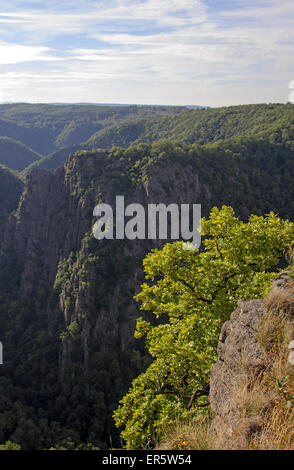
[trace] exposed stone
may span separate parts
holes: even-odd
[[[70,155],[64,167],[58,168],[53,174],[46,170],[33,171],[28,175],[25,188],[16,214],[6,228],[0,262],[4,262],[7,252],[14,252],[21,276],[19,289],[22,297],[34,298],[35,292],[42,288],[52,292],[59,261],[68,259],[70,252],[79,253],[87,260],[91,253],[84,242],[85,235],[90,232],[95,221],[93,217],[93,209],[99,201],[115,206],[115,196],[125,195],[125,204],[138,203],[146,207],[148,203],[162,203],[167,205],[173,202],[202,204],[203,208],[210,206],[208,190],[200,182],[197,174],[193,172],[191,167],[176,163],[157,162],[150,164],[136,184],[131,184],[131,180],[124,179],[122,189],[117,189],[116,178],[119,184],[123,175],[128,172],[128,162],[117,160],[108,161],[108,151],[100,150],[79,157]],[[110,272],[126,260],[130,260],[131,266],[125,274],[125,280],[118,283],[115,279],[106,297],[103,279],[98,287],[97,274],[89,269],[89,284],[82,286],[78,272],[74,270],[55,304],[50,301],[43,311],[48,320],[48,330],[54,332],[53,317],[60,308],[60,321],[64,323],[65,330],[72,322],[81,318],[80,345],[84,362],[84,371],[86,376],[91,358],[91,349],[100,350],[109,349],[109,344],[116,343],[121,351],[125,351],[134,340],[134,331],[138,312],[133,297],[142,282],[142,259],[151,248],[160,248],[165,243],[161,240],[135,240],[131,245],[124,243],[119,253],[113,254],[107,266]],[[60,378],[69,365],[72,349],[71,340],[69,336],[60,343]],[[99,305],[93,297],[93,289],[100,289],[104,305]],[[71,304],[65,302],[66,297],[74,300]]]
[[[238,411],[235,406],[235,401],[234,390],[244,375],[246,370],[250,369],[258,373],[259,369],[263,367],[264,354],[256,339],[256,335],[258,324],[263,313],[262,300],[253,300],[251,301],[240,301],[237,308],[231,315],[231,319],[224,324],[221,331],[218,347],[218,360],[212,369],[211,373],[210,390],[210,396],[211,408],[215,416],[212,428],[212,432],[220,432],[225,433],[224,439],[228,441],[235,433],[241,431],[238,429],[239,421],[239,416]],[[256,421],[253,424],[248,422],[248,426],[243,429],[241,439],[243,440],[250,434],[249,430],[257,427]]]
[[[288,361],[290,365],[294,365],[294,351],[291,351],[288,358]]]
[[[238,399],[242,400],[242,397],[238,397],[244,387],[248,386],[248,380],[255,380],[260,374],[266,370],[268,357],[258,342],[257,337],[258,326],[264,312],[266,303],[261,300],[253,300],[249,301],[239,301],[237,309],[232,314],[230,320],[223,325],[218,343],[218,360],[211,370],[210,391],[210,398],[211,408],[214,414],[213,424],[211,430],[212,434],[222,435],[226,447],[230,448],[230,441],[233,437],[234,448],[245,448],[252,434],[259,430],[259,416],[241,417],[240,412],[244,411],[244,403],[243,410],[238,408]],[[279,275],[272,286],[275,297],[277,290],[285,291],[293,288],[293,281],[288,270]],[[289,343],[290,352],[289,359],[289,374],[293,375],[291,366],[294,362],[294,340]],[[287,310],[290,319],[292,313]]]
[[[290,275],[291,271],[289,270],[281,273],[275,280],[272,285],[273,289],[275,287],[282,289],[286,289],[290,288],[293,283],[293,279]]]

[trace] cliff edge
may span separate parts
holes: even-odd
[[[294,426],[293,422],[294,398],[293,394],[294,388],[293,367],[289,361],[289,344],[294,338],[294,281],[289,271],[281,274],[273,284],[272,289],[264,300],[240,301],[237,308],[232,314],[230,320],[223,325],[220,335],[218,347],[218,360],[211,370],[210,393],[210,401],[213,418],[211,429],[211,438],[216,448],[229,449],[294,449]]]

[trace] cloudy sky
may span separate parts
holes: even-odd
[[[0,4],[0,101],[53,102],[79,102],[202,105],[216,106],[260,102],[287,102],[289,97],[289,84],[291,80],[294,89],[294,0],[49,0],[12,0],[7,2],[2,0]]]

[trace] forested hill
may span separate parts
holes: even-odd
[[[32,163],[39,160],[42,156],[36,152],[35,152],[23,144],[12,139],[7,137],[0,137],[0,163],[8,167],[13,170],[22,171]]]
[[[119,124],[100,131],[87,142],[94,147],[108,148],[112,145],[125,146],[142,142],[152,142],[165,139],[176,141],[191,143],[205,144],[238,136],[243,137],[256,136],[254,137],[270,136],[277,140],[282,129],[292,140],[294,135],[294,105],[290,104],[285,105],[281,104],[260,104],[196,110],[185,110],[175,116],[168,116],[152,119],[143,119]]]
[[[233,206],[242,219],[246,219],[249,213],[263,214],[273,210],[285,217],[294,218],[293,191],[294,155],[289,145],[246,139],[240,143],[226,142],[205,146],[164,142],[107,150],[80,151],[68,157],[66,164],[53,173],[43,170],[34,171],[28,175],[18,209],[6,225],[0,252],[0,336],[5,352],[5,362],[1,368],[0,389],[1,399],[0,444],[10,440],[27,449],[41,449],[59,446],[68,448],[91,444],[100,447],[110,446],[110,434],[113,445],[119,446],[121,442],[112,417],[115,408],[130,386],[132,380],[150,364],[150,357],[144,350],[142,343],[133,338],[136,320],[141,314],[148,319],[146,312],[141,312],[133,299],[143,281],[142,260],[151,248],[161,246],[161,242],[142,240],[96,240],[92,234],[94,206],[100,201],[114,205],[116,195],[125,195],[126,204],[140,202],[145,208],[148,203],[201,203],[203,216],[215,205],[227,204]]]
[[[78,148],[82,149],[103,148],[109,149],[114,146],[126,147],[143,142],[148,143],[163,140],[191,143],[202,145],[230,139],[242,139],[253,138],[287,145],[293,141],[294,135],[294,106],[290,104],[262,104],[258,105],[250,105],[221,108],[191,110],[186,109],[174,114],[169,114],[162,116],[149,118],[145,117],[141,118],[127,117],[119,122],[105,127],[96,133],[86,142],[77,145],[73,148],[69,147],[55,152],[51,155],[35,163],[26,170],[29,171],[33,168],[45,168],[51,171],[64,164],[67,155]]]
[[[93,134],[102,129],[126,119],[151,118],[162,114],[177,113],[181,111],[184,107],[152,106],[105,106],[83,105],[64,105],[32,104],[20,103],[18,104],[10,104],[0,105],[0,136],[8,137],[21,142],[28,147],[43,155],[47,155],[60,148],[83,142],[90,138]]]
[[[79,149],[104,148],[109,149],[114,146],[128,147],[142,142],[151,143],[162,140],[175,141],[204,145],[222,140],[253,137],[257,139],[266,139],[272,142],[288,142],[293,140],[294,105],[290,104],[261,104],[209,109],[190,109],[183,107],[145,106],[110,106],[76,105],[18,104],[0,105],[0,137],[7,138],[0,145],[0,162],[13,169],[29,171],[34,168],[43,168],[53,170],[64,164],[67,156]],[[21,143],[26,147],[18,147]]]
[[[253,217],[251,225],[241,225],[252,213],[259,217],[274,210],[281,217],[294,220],[294,188],[293,105],[251,105],[247,106],[203,110],[161,109],[171,116],[153,117],[159,110],[148,108],[149,118],[139,119],[145,126],[130,124],[131,109],[107,109],[103,119],[110,124],[114,115],[120,119],[125,133],[123,145],[143,139],[166,139],[154,143],[144,142],[124,148],[110,145],[111,149],[90,149],[78,143],[58,150],[46,160],[52,171],[40,169],[27,173],[25,185],[16,173],[0,165],[0,340],[3,344],[5,361],[0,370],[0,445],[10,440],[25,449],[74,448],[94,445],[101,448],[122,445],[119,433],[114,424],[113,413],[135,377],[146,370],[151,360],[142,342],[134,339],[135,322],[141,314],[147,322],[152,314],[140,309],[134,299],[144,281],[142,261],[152,248],[161,248],[164,242],[153,240],[97,240],[92,236],[93,208],[101,201],[114,207],[116,195],[125,195],[125,204],[140,203],[146,208],[149,203],[201,204],[203,216],[207,217],[214,206],[231,205],[242,221],[236,221],[228,209],[210,221],[211,229],[222,230],[217,221],[221,220],[228,233],[226,244],[231,238],[229,222],[233,224],[237,263],[231,257],[231,246],[224,246],[225,256],[218,264],[214,262],[219,254],[213,253],[213,266],[221,267],[224,278],[231,282],[227,270],[238,268],[231,285],[233,293],[239,278],[242,293],[243,282],[238,271],[243,254],[249,263],[245,270],[247,295],[251,294],[251,258],[256,252],[262,275],[265,261],[275,257],[275,247],[267,249],[266,239],[285,243],[283,228],[273,215],[268,223]],[[37,143],[47,143],[45,137],[66,139],[66,132],[59,136],[66,123],[62,107],[17,105],[6,108],[2,121],[21,129],[28,140],[35,134]],[[175,245],[167,245],[166,251],[158,259],[160,266],[172,274],[169,262],[174,266],[178,258]],[[188,306],[185,321],[189,321],[189,312],[198,306],[190,303],[189,287],[180,285],[180,292],[187,293]],[[189,344],[184,344],[183,353],[191,363],[189,374],[194,373],[195,367]],[[151,402],[157,407],[158,383],[151,378],[143,385],[155,387],[155,400]],[[176,315],[179,290],[175,291],[169,306]],[[135,446],[141,445],[148,436],[137,429]],[[216,327],[209,352],[211,358],[215,351],[212,347],[219,335]],[[170,384],[185,385],[182,372]],[[184,265],[179,268],[189,284],[189,276]],[[217,287],[218,274],[211,278],[210,287]],[[243,243],[239,235],[242,231],[249,238]],[[198,328],[186,324],[189,334]],[[136,407],[130,406],[131,412],[136,419]],[[169,250],[176,250],[174,259],[170,258]],[[199,351],[200,357],[207,357],[206,350]],[[197,276],[202,277],[201,270],[195,267]],[[161,378],[169,381],[170,375],[163,374]],[[103,113],[96,106],[92,113]],[[210,294],[203,287],[202,297]],[[231,312],[223,310],[223,319]],[[51,110],[46,121],[45,110]],[[266,251],[259,258],[259,249]],[[177,410],[173,401],[170,410]],[[257,288],[261,278],[255,278]],[[132,116],[141,112],[139,107]]]

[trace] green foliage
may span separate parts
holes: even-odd
[[[290,393],[286,390],[286,386],[287,386],[289,380],[289,376],[285,376],[277,382],[278,391],[285,401],[285,406],[293,408],[294,406],[294,395]]]
[[[68,450],[87,451],[91,450],[93,451],[102,450],[98,447],[91,443],[85,444],[79,444],[78,446],[69,438],[65,440],[60,444],[55,447],[52,447],[48,450],[53,451]]]
[[[0,164],[6,165],[8,167],[13,170],[21,171],[34,162],[39,160],[42,156],[36,152],[35,152],[23,144],[12,139],[7,137],[0,137]]]
[[[84,105],[60,105],[19,103],[13,104],[0,105],[0,135],[5,136],[18,141],[37,152],[43,155],[47,155],[66,146],[71,147],[76,144],[80,144],[86,141],[99,130],[103,129],[125,120],[134,120],[140,118],[150,118],[166,114],[174,114],[185,108],[182,107],[152,106],[138,106],[134,105],[126,106]],[[66,156],[72,151],[69,149]]]
[[[16,210],[19,200],[23,190],[24,185],[18,174],[9,169],[2,165],[0,165],[0,237],[4,224],[4,223],[12,211]]]
[[[47,204],[40,194],[42,205],[34,222],[26,204],[35,209],[28,183],[21,199],[23,205],[16,215],[17,233],[11,223],[1,248],[0,296],[0,338],[5,344],[5,359],[0,378],[0,442],[13,441],[24,449],[65,448],[85,448],[90,443],[101,448],[112,444],[118,447],[120,440],[112,419],[113,411],[135,377],[150,366],[150,354],[144,351],[143,340],[130,339],[137,314],[132,298],[141,279],[140,262],[151,246],[144,241],[97,241],[86,231],[90,230],[94,205],[121,193],[134,203],[137,196],[146,195],[146,182],[152,191],[153,175],[175,169],[175,180],[183,170],[199,177],[200,186],[187,188],[187,193],[197,198],[206,217],[213,206],[231,205],[243,221],[252,213],[260,215],[273,211],[294,220],[293,109],[292,105],[261,105],[212,110],[187,111],[130,107],[124,109],[80,106],[6,105],[0,108],[0,132],[47,152],[83,138],[96,127],[107,137],[111,150],[87,150],[93,146],[77,144],[57,151],[39,165],[53,170],[67,159],[64,183],[62,170],[52,179]],[[198,268],[208,269],[210,246],[202,252],[208,257],[183,251],[181,244],[167,245],[165,251],[151,254],[145,268],[154,272],[154,281],[149,279],[142,303],[158,316],[149,324],[152,313],[143,312],[145,321],[138,321],[137,336],[146,336],[147,346],[154,360],[148,371],[137,379],[133,395],[127,399],[136,416],[130,415],[127,406],[123,407],[129,435],[125,438],[137,446],[152,443],[162,424],[171,421],[175,416],[196,413],[189,405],[193,393],[206,385],[220,325],[235,305],[237,296],[258,295],[267,285],[272,275],[259,272],[260,265],[251,281],[251,268],[245,247],[238,242],[237,235],[251,237],[237,222],[234,226],[235,254],[225,253],[229,260],[227,268],[216,259],[212,271],[215,281],[207,274],[194,292],[185,284],[199,278]],[[3,232],[10,213],[16,209],[24,185],[18,175],[0,166],[0,236]],[[242,264],[242,274],[227,280],[209,306],[208,301],[228,269]],[[119,141],[125,146],[134,140],[146,142],[126,148],[112,146],[110,127],[115,124]],[[164,182],[160,189],[166,198],[173,192],[173,181]],[[249,255],[259,256],[254,243],[250,242]],[[207,396],[195,397],[194,404],[205,404]],[[170,113],[174,116],[155,118],[159,113]],[[220,294],[228,288],[232,299]],[[240,250],[240,257],[232,264],[232,258]],[[261,235],[256,245],[263,249]],[[188,268],[179,265],[181,256]],[[233,292],[234,281],[238,284],[237,292]],[[53,263],[61,260],[56,271]],[[216,143],[217,138],[231,139]],[[200,267],[195,261],[198,256],[201,261]],[[148,143],[158,138],[167,140]],[[203,299],[198,299],[200,286]]]
[[[264,296],[276,274],[273,270],[294,239],[294,223],[282,220],[272,213],[264,217],[251,215],[247,224],[236,218],[232,208],[225,206],[220,210],[213,208],[208,219],[202,219],[203,248],[200,252],[187,250],[181,242],[166,245],[161,251],[153,250],[144,260],[146,281],[137,297],[143,310],[152,311],[161,322],[155,326],[141,319],[137,321],[136,337],[145,337],[147,349],[155,360],[150,367],[134,381],[129,393],[124,397],[114,415],[117,426],[125,426],[122,435],[129,449],[150,445],[156,439],[161,427],[172,423],[177,417],[195,413],[192,398],[202,394],[194,390],[204,390],[209,380],[209,371],[216,358],[216,348],[220,327],[236,306],[238,299],[250,299]],[[204,403],[202,396],[198,404]]]
[[[102,108],[84,107],[52,107],[42,109],[42,113],[47,112],[48,125],[52,126],[51,119],[55,113],[54,130],[57,136],[53,147],[51,141],[47,145],[46,154],[53,152],[48,156],[33,164],[27,171],[37,167],[53,170],[64,163],[67,156],[80,148],[84,149],[101,148],[110,149],[114,146],[126,147],[146,143],[151,144],[158,141],[166,140],[170,142],[193,143],[200,145],[206,145],[230,139],[238,140],[244,139],[266,140],[269,144],[293,146],[294,133],[294,106],[290,104],[259,104],[228,107],[223,108],[190,110],[178,107],[137,107],[113,108],[106,111]],[[31,120],[36,119],[36,111],[31,107]],[[45,115],[39,113],[39,117],[42,123]],[[97,131],[92,130],[97,126]],[[69,147],[60,148],[65,145]]]
[[[77,340],[78,337],[80,333],[80,328],[78,322],[75,320],[71,322],[67,329],[68,332],[70,336],[73,340]]]
[[[65,259],[61,260],[58,265],[58,268],[54,285],[54,289],[59,293],[63,290],[67,281],[69,281],[70,277],[71,274],[74,268],[75,260],[75,255],[72,251],[67,259]]]
[[[237,137],[248,138],[252,137],[259,138],[265,137],[273,142],[293,141],[294,131],[294,107],[291,103],[286,105],[278,104],[260,104],[256,105],[248,105],[227,107],[212,109],[183,110],[175,115],[166,115],[150,119],[140,119],[136,121],[118,123],[94,134],[89,141],[92,146],[106,148],[111,147],[111,142],[122,147],[145,142],[151,143],[161,140],[177,141],[189,143],[196,143],[201,145]]]
[[[21,446],[17,444],[10,441],[6,441],[5,444],[1,445],[0,446],[0,450],[10,450],[8,451],[15,450],[21,450]]]

